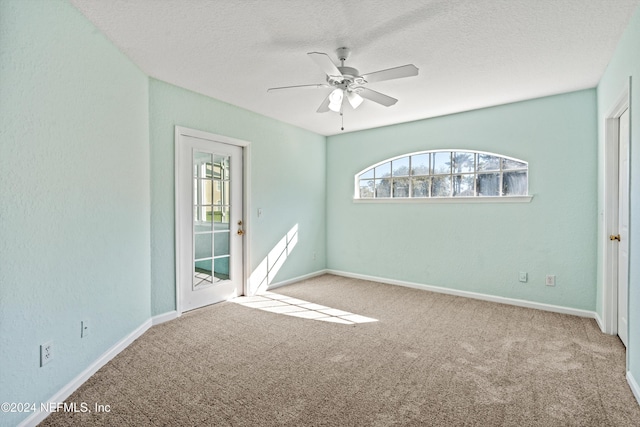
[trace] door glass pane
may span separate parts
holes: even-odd
[[[193,165],[194,173],[194,178],[212,178],[212,155],[209,153],[198,152],[194,152],[194,161]]]
[[[230,212],[229,207],[213,207],[213,219],[214,227],[215,231],[226,230],[230,230]]]
[[[432,182],[431,197],[449,197],[451,194],[451,176],[436,176],[432,178]]]
[[[229,267],[230,259],[227,255],[227,257],[218,258],[214,260],[214,277],[217,278],[213,281],[225,280],[229,280]]]
[[[194,269],[193,288],[195,289],[196,287],[210,284],[213,282],[212,273],[212,260],[208,258],[208,260],[195,261]]]
[[[214,234],[214,256],[229,255],[230,251],[229,250],[229,244],[230,232],[218,232]]]
[[[229,180],[229,173],[230,169],[229,158],[228,156],[214,155],[214,159],[213,178],[220,180]]]
[[[433,174],[447,174],[451,173],[451,152],[437,152],[432,154],[433,160]]]
[[[429,175],[429,160],[430,158],[428,153],[426,154],[422,154],[411,156],[411,174],[415,176],[418,175]]]
[[[201,234],[194,234],[194,258],[197,259],[209,258],[213,256],[212,233],[205,233]]]
[[[398,159],[392,161],[392,172],[393,176],[409,176],[409,157],[406,157]]]
[[[194,208],[194,231],[197,232],[213,231],[212,224],[213,226],[213,215],[211,206],[197,206],[197,204]]]
[[[213,181],[210,179],[200,179],[200,199],[199,201],[201,205],[212,205],[213,199],[212,189],[213,187]]]
[[[229,205],[229,190],[230,182],[226,181],[214,180],[213,183],[213,204],[218,205]]]

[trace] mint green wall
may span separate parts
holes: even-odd
[[[371,130],[329,137],[327,149],[327,238],[328,268],[347,272],[589,310],[595,309],[596,152],[596,104],[595,89],[577,92]],[[352,200],[355,173],[376,162],[405,153],[441,148],[483,150],[529,161],[529,186],[534,198],[530,203],[437,204],[421,203],[355,204]],[[557,277],[557,287],[545,287],[544,276],[554,273]],[[518,281],[518,271],[529,272],[529,282],[523,284]]]
[[[635,14],[597,91],[588,90],[410,123],[326,138],[145,76],[74,8],[64,0],[39,1],[0,0],[0,402],[47,401],[108,349],[150,318],[175,309],[174,236],[174,125],[180,125],[252,142],[250,268],[254,268],[293,225],[299,225],[299,243],[275,280],[282,281],[326,268],[565,306],[601,312],[601,280],[596,293],[596,233],[598,206],[595,189],[601,193],[602,131],[596,128],[630,76],[640,77],[640,13]],[[353,204],[353,174],[374,162],[412,151],[439,148],[480,149],[529,161],[531,204]],[[640,292],[640,192],[638,136],[632,133],[631,274],[629,357],[632,374],[640,378],[639,320]],[[55,360],[39,368],[39,344],[53,340]],[[28,414],[0,414],[0,425],[15,425]],[[544,274],[557,274],[557,287],[549,288],[543,284]],[[90,336],[80,339],[80,320],[90,320]],[[518,271],[529,272],[529,284],[518,283]],[[632,130],[640,125],[640,115],[632,112]],[[634,88],[631,102],[640,102]]]
[[[0,0],[0,402],[45,402],[113,345],[150,318],[148,79],[75,9],[64,1]],[[54,360],[39,368],[39,345],[51,340],[54,345]],[[29,414],[0,413],[0,426],[15,425]],[[80,339],[80,323],[84,318],[90,321],[90,336]]]
[[[151,236],[152,312],[156,315],[175,310],[174,147],[174,126],[181,126],[235,138],[251,142],[251,192],[250,231],[251,271],[255,268],[269,252],[295,224],[299,224],[299,243],[276,277],[275,282],[281,281],[325,269],[325,141],[324,137],[151,78],[150,83],[151,195]],[[257,208],[262,208],[263,216],[257,217]]]
[[[637,383],[640,379],[640,239],[640,131],[640,111],[636,106],[640,105],[640,93],[638,89],[640,82],[640,8],[633,16],[597,88],[598,101],[599,147],[599,213],[604,211],[603,191],[604,187],[604,126],[605,120],[627,84],[629,76],[632,76],[630,120],[631,124],[630,157],[630,254],[629,300],[628,367]],[[598,312],[602,317],[602,300],[603,286],[602,271],[598,275]],[[599,221],[598,235],[604,235],[603,224]],[[602,241],[599,241],[599,254],[602,254]]]

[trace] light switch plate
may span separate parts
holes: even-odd
[[[89,323],[87,320],[83,320],[82,322],[81,320],[81,338],[85,338],[89,333]]]

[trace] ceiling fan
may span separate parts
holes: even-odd
[[[392,97],[370,89],[363,85],[370,83],[419,75],[416,65],[410,64],[365,74],[361,74],[356,68],[344,66],[344,62],[349,58],[351,52],[349,48],[342,47],[337,49],[337,54],[341,64],[337,67],[326,53],[316,52],[311,52],[307,54],[318,65],[327,76],[325,83],[269,88],[268,92],[290,89],[311,88],[334,88],[326,97],[317,110],[320,113],[331,111],[342,113],[342,109],[346,99],[352,108],[356,109],[366,99],[388,107],[394,105],[398,100]]]

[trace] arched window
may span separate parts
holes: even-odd
[[[369,167],[355,175],[355,199],[399,199],[420,198],[501,197],[528,196],[528,163],[522,160],[486,152],[464,150],[431,150],[408,154],[385,160]]]

